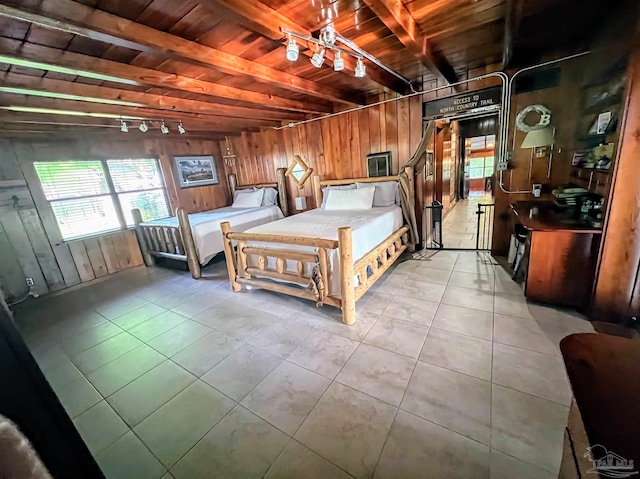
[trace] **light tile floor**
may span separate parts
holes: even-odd
[[[477,226],[478,216],[476,213],[478,209],[478,204],[493,204],[494,200],[492,196],[482,191],[471,191],[468,197],[458,201],[445,217],[443,221],[443,243],[445,248],[464,249],[475,249],[478,232]],[[483,244],[490,246],[492,237],[493,225],[493,219],[489,214],[493,214],[493,208],[483,208],[489,216],[483,217],[481,221],[480,240],[480,249],[489,249],[481,247]]]
[[[486,253],[442,251],[397,264],[357,304],[358,323],[350,327],[339,322],[339,311],[330,307],[317,308],[312,303],[259,290],[231,293],[223,263],[207,268],[203,280],[194,281],[185,273],[156,268],[138,268],[72,292],[35,301],[16,311],[17,323],[45,374],[108,478],[346,478],[551,478],[557,475],[571,394],[557,344],[568,333],[593,331],[591,324],[575,312],[526,303],[520,288]]]

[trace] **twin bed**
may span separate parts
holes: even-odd
[[[396,260],[406,249],[414,246],[415,217],[411,218],[414,207],[413,167],[406,167],[399,176],[322,181],[317,177],[313,177],[315,201],[323,207],[288,217],[284,170],[278,169],[278,183],[238,186],[234,176],[230,176],[231,192],[277,187],[280,207],[244,208],[225,207],[208,212],[187,215],[183,208],[177,208],[177,218],[167,218],[146,223],[141,221],[139,212],[134,212],[137,236],[147,265],[154,265],[154,258],[168,258],[187,261],[193,278],[201,277],[201,267],[220,251],[224,251],[229,278],[233,291],[239,292],[244,284],[315,301],[318,306],[326,304],[341,308],[343,323],[355,323],[355,303]],[[394,190],[395,199],[388,196]]]
[[[234,205],[200,213],[188,214],[184,208],[177,208],[175,217],[164,218],[144,223],[138,209],[133,210],[137,238],[141,249],[145,264],[149,266],[154,265],[157,258],[164,258],[186,262],[194,279],[201,278],[201,267],[208,263],[214,256],[223,251],[223,243],[220,225],[223,221],[229,222],[238,231],[242,231],[283,218],[288,215],[285,174],[286,169],[281,168],[276,171],[277,182],[239,186],[234,174],[229,176],[229,184],[233,197],[236,198],[239,192],[249,192],[257,190],[276,190],[272,204],[258,206],[254,205],[234,207]]]

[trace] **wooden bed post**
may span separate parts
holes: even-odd
[[[352,236],[352,229],[349,227],[341,227],[338,232],[339,234],[340,274],[342,309],[342,318],[344,324],[351,325],[356,322],[355,310],[354,267]]]
[[[237,176],[233,173],[228,175],[228,182],[231,195],[231,200],[233,204],[234,197],[234,194],[237,187]]]
[[[193,278],[196,279],[201,279],[201,268],[198,257],[193,237],[193,235],[189,219],[188,214],[184,208],[178,207],[176,210],[176,214],[180,227],[189,269]]]
[[[320,208],[320,207],[322,203],[322,192],[320,182],[320,176],[316,175],[312,177],[312,183],[315,201],[316,203],[316,208]]]
[[[413,166],[408,166],[403,169],[408,179],[409,185],[409,199],[410,203],[409,206],[414,212],[416,207],[415,186],[415,175]],[[410,242],[408,249],[410,253],[414,253],[416,245]]]
[[[286,182],[286,168],[277,168],[276,173],[277,187],[279,198],[280,207],[285,217],[290,216],[289,207],[287,195]]]
[[[241,289],[241,285],[237,282],[236,259],[234,255],[232,240],[227,237],[231,230],[230,222],[221,222],[221,228],[223,239],[223,245],[225,254],[225,258],[230,282],[233,291],[238,293]]]
[[[147,267],[155,266],[155,261],[154,257],[150,254],[147,242],[144,235],[143,229],[141,225],[143,221],[142,216],[140,210],[136,208],[137,209],[132,209],[132,215],[134,220],[135,226],[135,233],[138,241],[142,256],[144,262]]]

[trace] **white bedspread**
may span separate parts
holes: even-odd
[[[348,226],[352,227],[354,263],[397,230],[403,225],[403,217],[401,208],[397,206],[377,207],[367,210],[332,210],[316,209],[246,230],[250,233],[277,234],[338,240],[338,228]],[[339,255],[337,250],[329,250],[329,291],[332,296],[340,297]],[[265,247],[277,249],[293,249],[303,251],[315,251],[311,247],[288,245],[276,243],[262,243],[250,242],[251,246]],[[292,262],[286,266],[289,271],[295,271],[296,262]],[[249,258],[250,265],[256,266],[256,258]],[[275,267],[275,261],[270,260],[269,267]]]
[[[189,215],[189,219],[200,264],[204,265],[218,253],[223,251],[223,245],[220,224],[227,221],[231,224],[232,232],[242,232],[251,228],[281,219],[284,215],[278,206],[270,206],[255,208],[242,208],[224,207],[213,210]],[[142,224],[154,226],[167,226],[178,227],[178,221],[176,217],[169,217]]]

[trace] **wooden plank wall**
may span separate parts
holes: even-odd
[[[44,294],[77,285],[143,264],[134,230],[122,231],[64,243],[60,238],[55,218],[42,192],[32,162],[67,159],[97,159],[159,157],[172,210],[182,205],[191,213],[229,205],[230,196],[218,143],[212,141],[162,140],[107,142],[70,141],[60,142],[32,142],[0,140],[0,252],[0,284],[10,299],[26,294],[25,277],[32,277],[35,283],[34,292]],[[215,156],[220,185],[181,189],[177,185],[173,163],[173,155],[201,155]]]
[[[228,167],[228,171],[237,174],[241,185],[275,180],[275,168],[290,166],[294,154],[300,155],[313,170],[313,174],[325,179],[341,179],[367,176],[366,154],[390,151],[392,156],[392,173],[397,173],[399,166],[407,162],[415,150],[422,136],[422,102],[453,94],[451,87],[439,91],[391,102],[281,130],[270,129],[259,132],[248,132],[230,140],[233,152],[237,157],[234,167]],[[308,210],[316,207],[310,180],[301,190],[289,179],[288,192],[290,210],[295,213],[294,199],[297,195],[306,197]],[[486,79],[470,83],[460,90],[474,90],[500,84],[498,79]],[[496,64],[462,73],[461,79],[472,78],[497,70]],[[424,83],[423,91],[436,88],[439,84],[435,80]],[[390,94],[369,99],[371,103],[393,98]],[[226,146],[221,141],[220,148],[224,151]]]
[[[579,145],[576,141],[576,134],[579,129],[581,102],[581,87],[589,79],[595,78],[612,59],[590,55],[558,64],[561,69],[560,83],[555,87],[514,95],[512,101],[508,147],[513,153],[510,169],[503,174],[505,189],[511,191],[531,191],[533,183],[541,183],[543,187],[543,198],[552,199],[551,190],[570,181],[571,160],[574,152]],[[551,174],[548,178],[548,158],[535,159],[531,160],[531,150],[519,148],[527,134],[515,129],[515,117],[525,106],[542,104],[552,111],[552,126],[556,128],[554,153],[551,163]],[[514,229],[509,205],[515,201],[535,199],[530,193],[516,194],[508,194],[501,190],[496,177],[495,188],[495,218],[492,250],[493,254],[506,255],[509,247],[509,239]]]

